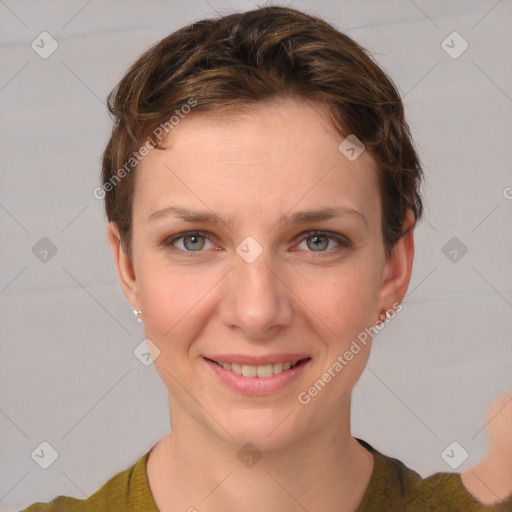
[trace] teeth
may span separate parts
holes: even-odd
[[[260,365],[256,367],[257,371],[257,376],[261,378],[265,378],[270,377],[273,375],[273,366],[272,364],[268,364],[266,365]]]
[[[258,367],[251,365],[242,365],[242,375],[245,377],[256,377],[257,375],[257,371]]]
[[[282,367],[284,366],[283,363],[275,363],[273,366],[273,373],[276,374],[282,372],[284,368]]]
[[[240,376],[242,373],[242,367],[239,365],[234,363],[235,364],[230,364],[231,368],[226,368],[229,369],[235,373],[239,374]],[[229,363],[225,363],[227,364],[229,365]]]
[[[296,366],[299,361],[295,361],[293,362],[287,362],[283,363],[281,362],[272,364],[258,365],[242,365],[234,363],[232,364],[224,362],[225,363],[220,363],[216,362],[217,364],[225,369],[246,377],[252,377],[267,378],[280,373]]]

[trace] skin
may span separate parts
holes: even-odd
[[[371,348],[371,340],[307,406],[298,402],[297,395],[311,386],[364,329],[374,325],[380,314],[403,300],[410,280],[414,251],[412,211],[408,213],[404,226],[407,231],[386,261],[381,230],[381,204],[374,161],[368,150],[351,162],[337,148],[343,138],[332,127],[322,106],[295,98],[262,103],[245,114],[219,116],[203,112],[192,112],[173,129],[166,151],[151,150],[138,167],[133,208],[133,260],[123,250],[115,224],[109,224],[108,234],[122,290],[134,309],[141,309],[145,334],[160,351],[153,364],[168,389],[172,430],[152,448],[146,472],[155,502],[160,510],[236,511],[241,510],[356,510],[370,481],[374,458],[350,435],[350,394],[366,364]],[[307,353],[312,359],[297,379],[281,391],[265,396],[248,396],[226,388],[202,357],[218,353],[256,355],[283,353]],[[298,210],[345,206],[363,213],[366,223],[354,216],[293,225],[278,222],[281,216]],[[191,223],[172,215],[147,222],[154,211],[177,205],[218,215],[224,222],[217,224]],[[264,250],[251,264],[236,254],[237,246],[250,235]],[[262,458],[249,468],[236,455],[248,441],[255,445]],[[350,240],[349,248],[322,236],[317,241],[308,231],[319,229],[340,234]],[[209,237],[166,243],[172,235],[194,230],[206,231]]]
[[[461,473],[462,481],[467,490],[483,503],[491,505],[512,496],[512,393],[503,393],[493,400],[487,409],[484,421],[489,443],[488,450],[485,456],[476,464]]]

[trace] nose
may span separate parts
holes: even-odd
[[[234,266],[228,275],[227,292],[221,307],[221,313],[224,324],[232,330],[236,330],[247,339],[258,340],[264,340],[275,334],[281,328],[285,328],[291,324],[293,316],[293,294],[285,276],[280,274],[280,268],[264,250],[255,260],[249,263],[237,255],[234,261]]]

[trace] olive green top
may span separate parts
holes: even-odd
[[[368,487],[356,512],[457,512],[512,512],[512,494],[504,503],[485,506],[481,503],[466,490],[458,473],[441,472],[422,479],[419,474],[405,466],[400,460],[383,455],[363,440],[357,440],[372,453],[374,460],[374,468]],[[158,512],[149,488],[146,472],[146,465],[149,451],[131,467],[111,478],[95,493],[87,499],[83,500],[62,496],[57,497],[49,503],[36,503],[26,508],[23,512]]]

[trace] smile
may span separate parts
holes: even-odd
[[[244,377],[251,377],[268,378],[295,367],[300,361],[280,362],[271,364],[255,365],[241,364],[213,361],[215,363],[219,366],[238,375],[242,375]]]
[[[213,372],[216,381],[236,392],[251,396],[260,395],[270,395],[291,386],[312,363],[312,358],[306,354],[278,354],[262,356],[251,356],[239,354],[217,355],[202,358]]]

